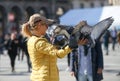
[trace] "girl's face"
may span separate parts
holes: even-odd
[[[40,22],[37,23],[37,27],[38,26],[36,30],[37,30],[39,34],[44,35],[46,34],[46,30],[48,29],[48,25],[47,24],[40,21]]]

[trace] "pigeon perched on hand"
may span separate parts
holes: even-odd
[[[74,36],[74,37],[77,41],[83,38],[87,38],[88,40],[88,44],[92,47],[94,47],[96,39],[97,40],[99,40],[104,33],[112,24],[114,20],[112,17],[108,17],[110,18],[107,18],[99,22],[93,26],[88,25],[87,22],[88,21],[80,21],[80,23],[78,23],[75,27],[71,27],[64,25],[57,24],[55,29],[53,30],[54,36],[53,34],[54,37],[58,35],[64,35],[65,36],[67,40],[65,41],[65,45],[67,41],[68,43],[68,39],[69,40],[71,35]]]

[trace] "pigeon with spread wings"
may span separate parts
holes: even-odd
[[[68,45],[68,41],[70,37],[70,36],[74,36],[74,37],[76,40],[77,42],[79,39],[86,38],[88,39],[89,46],[94,47],[96,39],[97,40],[99,40],[104,33],[112,24],[114,20],[112,17],[108,17],[110,18],[107,18],[99,22],[93,26],[88,25],[86,21],[82,21],[75,26],[76,27],[71,27],[64,25],[57,24],[56,27],[53,32],[54,35],[53,35],[55,39],[54,41],[57,41],[52,43],[61,47],[64,47],[67,43]],[[62,44],[59,45],[59,42],[60,44],[62,40]]]

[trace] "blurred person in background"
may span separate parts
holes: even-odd
[[[31,72],[31,64],[28,52],[27,47],[27,37],[23,35],[22,34],[21,28],[18,35],[17,34],[17,38],[19,42],[18,54],[19,52],[18,56],[18,60],[24,61],[22,60],[24,60],[24,56],[26,56],[28,69],[28,72]]]
[[[112,41],[112,49],[114,52],[116,43],[117,37],[117,31],[115,27],[113,27],[113,28],[110,33],[111,33]]]
[[[103,36],[103,43],[105,51],[105,54],[108,55],[109,55],[109,44],[110,40],[109,42],[111,36],[110,33],[110,31],[108,29]]]
[[[10,36],[10,39],[6,41],[7,43],[6,42],[6,47],[8,51],[8,55],[10,59],[11,69],[12,72],[15,72],[15,62],[18,51],[17,52],[18,48],[18,43],[17,36],[15,32],[12,32]]]
[[[46,17],[42,16],[39,14],[33,14],[30,18],[28,22],[24,23],[22,27],[22,33],[26,36],[28,37],[27,45],[29,56],[30,54],[30,59],[32,64],[32,68],[31,79],[33,81],[59,81],[59,73],[57,65],[57,58],[62,58],[68,54],[72,51],[72,49],[76,48],[78,45],[79,44],[84,44],[88,41],[85,39],[83,39],[77,42],[78,41],[75,41],[74,37],[71,37],[69,41],[69,44],[62,49],[58,49],[55,45],[53,45],[45,38],[46,32],[47,28],[48,30],[48,25],[52,23],[53,21],[54,20],[46,19]]]
[[[72,50],[71,57],[71,62],[70,66],[71,70],[71,75],[74,76],[75,76],[76,80],[77,81],[101,81],[103,78],[103,73],[102,75],[103,67],[103,55],[101,45],[102,44],[98,41],[96,41],[95,47],[92,48],[87,45],[79,45],[78,49],[73,51]]]
[[[117,36],[117,40],[120,46],[120,31],[118,31]],[[120,72],[118,72],[117,76],[120,76]]]
[[[17,35],[17,38],[19,42],[18,46],[19,44],[18,51],[18,60],[22,60],[21,61],[23,60],[23,55],[22,51],[23,53],[22,48],[22,41],[23,43],[22,39],[23,41],[23,37],[21,33],[21,30],[20,30]],[[22,54],[22,55],[21,56],[21,54]]]
[[[22,60],[23,60],[24,55],[26,55],[28,68],[28,72],[31,72],[31,67],[32,69],[31,64],[31,63],[29,55],[27,48],[27,39],[28,41],[27,37],[25,37],[23,36],[21,43],[22,55],[23,53],[22,57],[23,55]]]

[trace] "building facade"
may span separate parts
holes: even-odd
[[[109,4],[112,5],[120,5],[120,0],[109,0]]]
[[[65,13],[67,10],[71,9],[71,4],[70,6],[69,0],[1,0],[0,3],[0,34],[2,31],[2,33],[6,32],[10,32],[15,30],[19,30],[20,27],[19,27],[21,23],[22,23],[28,20],[28,19],[31,15],[35,13],[39,13],[46,16],[48,18],[56,18],[61,15]]]
[[[73,0],[72,2],[73,8],[88,8],[101,7],[109,5],[109,1],[107,0]]]
[[[15,30],[19,30],[20,26],[21,23],[26,22],[31,15],[35,13],[39,13],[46,16],[48,18],[52,18],[54,19],[59,17],[69,10],[71,9],[78,8],[83,8],[98,7],[105,6],[110,4],[110,1],[116,1],[114,0],[0,0],[0,33],[10,32]]]

